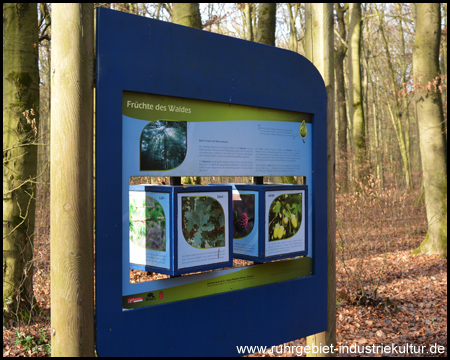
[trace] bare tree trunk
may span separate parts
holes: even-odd
[[[337,14],[338,30],[340,38],[338,42],[336,53],[336,101],[338,108],[338,158],[338,168],[340,192],[347,193],[349,188],[348,179],[348,156],[347,133],[347,115],[345,95],[344,66],[344,60],[347,47],[345,43],[346,39],[346,33],[344,17],[344,13],[348,9],[348,5],[341,7],[338,2],[335,5]]]
[[[288,10],[289,16],[289,49],[292,51],[297,52],[298,50],[297,35],[297,31],[295,23],[295,21],[297,17],[300,5],[301,4],[295,3],[296,4],[291,3],[287,3]],[[292,7],[294,7],[294,11],[293,12]]]
[[[383,169],[384,169],[382,152],[381,141],[380,142],[381,136],[380,122],[378,119],[377,102],[378,104],[378,96],[375,95],[375,87],[372,83],[373,99],[373,125],[374,131],[375,165],[376,178],[378,181],[379,192],[383,189],[384,185],[384,173]]]
[[[392,62],[389,47],[389,43],[384,30],[382,15],[378,10],[375,4],[375,8],[378,16],[380,33],[381,33],[385,47],[386,55],[389,71],[389,79],[390,87],[393,92],[394,98],[393,104],[394,110],[392,108],[387,90],[384,90],[388,107],[398,142],[403,166],[403,174],[405,178],[406,188],[411,188],[411,172],[409,156],[402,124],[400,111],[398,93],[396,89],[396,82],[395,80],[397,75]]]
[[[414,253],[427,254],[436,254],[447,259],[447,165],[445,136],[443,132],[443,117],[441,99],[441,95],[433,86],[438,86],[440,81],[439,64],[439,47],[441,31],[440,3],[434,3],[416,4],[416,34],[413,51],[413,62],[414,76],[416,83],[416,93],[415,98],[417,119],[419,126],[420,146],[422,159],[423,177],[428,226],[428,231],[424,240]]]
[[[443,3],[443,11],[444,29],[446,29],[445,35],[443,33],[443,38],[441,44],[441,74],[443,77],[447,78],[447,45],[448,47],[447,40],[447,3]],[[448,129],[447,118],[447,85],[442,90],[442,102],[444,105],[445,116],[444,117],[445,137],[445,141],[447,145],[447,133]]]
[[[93,236],[93,73],[94,55],[93,4],[64,4],[54,3],[52,10],[53,25],[52,54],[52,100],[51,115],[52,119],[51,136],[51,250],[52,356],[94,356],[94,309]]]
[[[275,46],[275,42],[276,12],[276,3],[259,3],[257,28],[255,41],[259,43]]]
[[[39,90],[37,3],[3,3],[3,10],[3,322],[4,326],[12,317],[17,316],[19,320],[28,319],[34,303],[32,284],[33,272],[33,245],[35,226],[35,189],[37,162],[37,147],[35,143],[39,121]]]
[[[46,39],[41,41],[41,48],[44,48],[44,55],[40,57],[41,70],[44,75],[40,87],[40,105],[39,128],[38,133],[40,146],[38,147],[37,162],[37,172],[40,176],[36,186],[36,224],[35,239],[50,239],[49,227],[50,211],[49,205],[50,201],[50,103],[51,93],[50,89],[51,75],[50,71],[51,67],[51,53],[50,49],[51,29],[51,19],[49,9],[47,3],[39,3],[39,7],[41,19],[45,20],[45,31],[44,35]]]
[[[407,155],[406,161],[408,161],[406,167],[408,170],[408,176],[407,183],[411,188],[413,185],[411,155],[410,125],[409,101],[408,97],[404,96],[402,102],[403,108],[401,112],[401,116],[405,121],[405,131],[404,135],[405,141],[405,151]],[[402,4],[398,3],[396,5],[400,16],[398,18],[400,33],[401,54],[403,54],[399,58],[402,80],[402,84],[407,84],[407,65],[406,61],[407,55],[404,37],[403,24],[403,20],[401,16],[402,10]]]
[[[199,3],[173,3],[172,12],[172,21],[173,23],[200,29],[202,28],[201,18],[199,8]]]
[[[252,4],[248,3],[245,3],[244,13],[245,15],[246,35],[247,40],[251,41],[255,40],[253,38],[253,33],[252,14]]]
[[[366,162],[367,158],[366,142],[365,123],[362,94],[361,73],[360,51],[361,43],[361,3],[349,3],[349,31],[348,38],[349,60],[349,88],[351,117],[353,126],[353,150],[356,161],[354,169],[356,178],[360,181],[364,181],[367,174],[365,170],[367,166]]]
[[[335,317],[336,295],[336,261],[335,254],[336,250],[335,227],[335,153],[334,84],[334,44],[333,21],[333,4],[328,3],[326,4],[313,3],[305,5],[306,13],[306,44],[305,48],[307,56],[315,65],[318,68],[324,79],[327,93],[327,227],[328,231],[327,236],[327,255],[328,265],[327,300],[328,329],[324,332],[307,337],[307,345],[312,346],[330,346],[336,344],[336,321]],[[320,352],[316,354],[309,353],[308,356],[333,356],[336,354],[324,353]]]

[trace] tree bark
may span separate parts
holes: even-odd
[[[411,188],[411,171],[409,153],[407,146],[407,142],[405,139],[405,135],[403,131],[403,126],[401,120],[400,105],[399,107],[400,102],[398,97],[398,93],[396,89],[396,71],[392,62],[389,47],[389,43],[384,30],[384,26],[382,16],[375,3],[376,12],[378,16],[380,33],[381,33],[385,47],[387,63],[388,63],[390,88],[393,93],[394,99],[393,103],[394,109],[392,109],[388,92],[385,88],[384,90],[388,107],[398,142],[402,161],[406,187]]]
[[[259,3],[258,16],[258,20],[256,33],[256,37],[255,41],[259,43],[275,46],[276,10],[276,3]]]
[[[172,10],[172,22],[176,24],[202,29],[201,17],[199,9],[199,3],[173,3]]]
[[[53,26],[52,52],[51,163],[51,292],[52,314],[51,320],[52,336],[52,356],[94,356],[94,294],[93,247],[93,95],[94,33],[93,4],[63,4],[55,3],[52,10]]]
[[[402,101],[403,107],[401,114],[401,118],[405,119],[405,130],[404,134],[405,142],[405,150],[407,157],[405,160],[408,162],[405,167],[407,170],[407,176],[406,181],[407,187],[413,187],[412,169],[411,154],[411,149],[410,128],[411,126],[409,108],[409,101],[408,97],[404,96]],[[407,69],[408,65],[406,61],[407,55],[406,47],[405,43],[403,25],[403,20],[401,16],[398,19],[401,37],[400,36],[401,51],[401,55],[399,61],[401,70],[402,84],[407,84]],[[398,3],[396,5],[400,16],[402,12],[402,4]]]
[[[3,325],[15,315],[21,320],[26,319],[34,305],[32,285],[33,269],[33,243],[35,226],[35,189],[37,162],[37,147],[35,141],[39,124],[39,90],[37,3],[3,3],[3,10]]]
[[[298,52],[297,31],[295,23],[298,13],[300,5],[299,3],[287,3],[288,12],[289,16],[289,48],[291,51]],[[292,7],[294,7],[294,12],[292,8]]]
[[[348,161],[347,128],[347,115],[345,93],[344,68],[344,60],[347,47],[342,43],[346,41],[346,31],[345,27],[344,14],[348,7],[348,6],[341,7],[339,3],[335,3],[340,40],[337,45],[335,64],[336,68],[336,103],[338,107],[338,158],[339,180],[340,192],[347,193],[349,188],[348,179]]]
[[[366,162],[367,158],[365,124],[362,97],[361,70],[360,54],[361,40],[361,3],[349,3],[349,24],[348,45],[349,59],[348,63],[349,69],[349,83],[350,107],[352,123],[353,135],[354,154],[356,161],[354,169],[356,179],[363,181],[367,174],[366,168],[367,166]]]
[[[440,3],[422,3],[416,5],[416,35],[413,50],[413,66],[416,89],[415,100],[417,118],[419,126],[420,147],[421,151],[425,197],[425,202],[427,214],[428,230],[424,240],[414,253],[427,254],[436,254],[447,259],[447,165],[445,136],[443,132],[443,115],[440,91],[438,91],[440,83],[439,60],[439,47],[441,31]]]
[[[246,33],[246,38],[247,40],[252,41],[254,40],[253,36],[253,32],[252,13],[252,4],[248,3],[245,3],[244,12],[245,17]]]
[[[308,49],[307,56],[316,66],[324,78],[327,94],[327,230],[327,269],[328,273],[327,292],[327,331],[307,337],[307,345],[312,346],[322,346],[318,349],[324,349],[323,346],[336,346],[336,320],[335,316],[336,296],[336,257],[335,224],[336,220],[335,215],[335,125],[334,96],[335,92],[334,87],[334,44],[333,21],[333,3],[322,4],[314,3],[305,5],[306,13],[306,31],[305,35],[306,41],[305,50]],[[316,354],[310,353],[307,356],[336,356],[330,352],[324,353],[320,352]]]
[[[446,78],[447,76],[447,45],[448,47],[447,40],[447,3],[443,3],[443,15],[445,34],[440,34],[442,35],[441,50],[441,75]],[[447,145],[447,133],[448,129],[447,116],[447,86],[444,86],[442,92],[442,102],[445,106],[444,126],[445,128],[445,141]]]
[[[38,135],[40,144],[38,148],[37,159],[37,172],[39,175],[39,180],[36,185],[36,222],[35,239],[49,239],[50,234],[49,230],[50,209],[48,204],[50,203],[50,89],[51,75],[50,70],[51,66],[50,62],[51,56],[50,46],[51,32],[51,19],[49,9],[47,3],[39,3],[40,21],[44,20],[46,24],[41,26],[46,31],[40,34],[40,45],[44,53],[40,58],[40,66],[43,76],[40,83],[40,106]]]

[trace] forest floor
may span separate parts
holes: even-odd
[[[336,336],[337,356],[447,356],[447,260],[431,255],[415,255],[411,253],[423,240],[427,229],[424,205],[414,205],[415,194],[389,193],[385,200],[380,194],[371,195],[375,202],[370,197],[338,196],[337,200],[336,323]],[[50,356],[50,254],[48,233],[49,219],[40,221],[39,237],[35,240],[34,292],[40,311],[27,323],[12,321],[3,330],[3,357]],[[305,356],[306,339],[300,339],[285,344],[281,344],[263,353],[253,353],[250,357]],[[358,288],[363,288],[368,296],[356,293]],[[372,299],[371,290],[376,289],[377,297]]]

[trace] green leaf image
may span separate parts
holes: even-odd
[[[274,206],[273,211],[274,213],[279,214],[281,208],[281,204],[280,201],[276,201]]]
[[[206,196],[186,196],[182,198],[182,229],[183,235],[187,243],[195,248],[204,249],[225,246],[225,216],[224,211],[220,203],[214,198]]]
[[[302,216],[302,193],[287,193],[278,196],[272,203],[269,210],[269,224],[268,229],[269,241],[284,240],[290,238],[296,234],[300,228]]]
[[[150,250],[166,251],[166,226],[164,210],[159,202],[155,199],[149,196],[141,197],[130,197],[129,218],[130,225],[129,229],[130,239],[134,244],[142,248]]]
[[[300,136],[304,139],[306,138],[307,134],[307,127],[305,122],[304,120],[301,124],[300,129]]]

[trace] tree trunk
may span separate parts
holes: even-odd
[[[306,43],[305,50],[308,49],[307,56],[315,65],[321,73],[324,80],[327,92],[327,230],[327,258],[328,262],[327,267],[328,274],[327,291],[327,331],[307,337],[307,345],[311,346],[327,346],[336,345],[336,321],[335,317],[336,295],[336,261],[335,254],[336,250],[335,231],[335,151],[334,86],[334,44],[333,21],[333,4],[328,3],[324,4],[312,3],[314,4],[306,4],[306,31],[305,35]],[[335,354],[325,353],[320,352],[316,354],[309,353],[308,356],[335,356]]]
[[[258,20],[256,33],[256,37],[255,41],[259,43],[275,46],[275,42],[276,12],[276,3],[259,3],[258,16]]]
[[[436,254],[447,259],[447,164],[445,138],[443,131],[443,116],[441,98],[441,93],[434,88],[440,86],[439,59],[439,47],[441,31],[440,3],[425,3],[416,5],[416,35],[413,50],[413,67],[417,90],[415,96],[416,111],[419,128],[420,146],[422,159],[423,177],[428,226],[428,231],[424,240],[414,253],[427,254]]]
[[[248,3],[245,3],[244,12],[245,17],[246,33],[246,38],[247,40],[252,41],[254,40],[253,35],[252,13],[252,4]]]
[[[26,319],[34,304],[32,287],[33,267],[33,245],[35,222],[35,190],[37,159],[37,146],[35,142],[39,121],[39,89],[37,3],[3,3],[3,10],[3,325],[12,317],[17,315],[20,320]]]
[[[202,29],[201,17],[199,9],[199,3],[173,3],[172,10],[172,22],[176,24]]]
[[[375,5],[375,9],[378,16],[379,25],[379,29],[383,39],[383,42],[385,46],[386,56],[389,72],[389,79],[390,89],[393,93],[394,98],[393,103],[394,108],[393,110],[389,98],[389,91],[385,89],[384,90],[389,111],[399,145],[403,169],[403,174],[405,178],[405,183],[407,188],[411,188],[411,173],[409,155],[407,147],[407,142],[405,139],[405,135],[403,131],[403,126],[401,121],[400,104],[396,87],[396,83],[397,71],[394,67],[393,63],[391,59],[389,43],[384,30],[382,15],[378,10],[376,3]]]
[[[346,42],[346,31],[345,27],[344,14],[348,7],[349,6],[342,7],[337,3],[335,4],[337,14],[338,30],[340,38],[337,45],[336,56],[336,97],[337,97],[336,101],[338,108],[338,162],[339,180],[340,192],[347,193],[349,188],[348,179],[348,159],[347,136],[347,115],[345,95],[344,66],[344,61],[346,49],[345,40]]]
[[[448,47],[447,40],[447,3],[443,3],[443,12],[444,28],[446,31],[442,38],[441,47],[442,52],[440,57],[441,59],[441,75],[443,78],[447,78],[447,45]],[[444,105],[445,117],[444,115],[445,137],[446,147],[447,145],[447,132],[448,128],[447,119],[447,85],[442,90],[442,102]]]
[[[55,3],[52,10],[53,28],[52,51],[51,164],[51,297],[52,309],[51,326],[52,356],[94,356],[94,295],[93,244],[93,95],[94,33],[93,4],[63,4]]]
[[[42,239],[49,240],[49,228],[50,210],[49,206],[50,200],[50,94],[50,85],[51,79],[50,66],[51,53],[50,49],[51,29],[51,19],[49,9],[47,3],[39,3],[40,21],[45,20],[45,33],[40,35],[41,39],[44,34],[47,38],[41,41],[41,48],[44,52],[40,59],[40,66],[43,76],[41,79],[40,92],[40,103],[39,126],[38,133],[40,146],[38,147],[37,160],[37,172],[39,175],[39,179],[36,185],[36,220],[35,239]]]
[[[362,98],[361,69],[360,55],[361,37],[361,3],[349,3],[349,28],[348,41],[349,59],[348,63],[349,69],[349,88],[351,117],[353,125],[353,135],[354,155],[356,160],[354,169],[356,179],[360,181],[365,181],[367,164],[366,165],[367,156],[366,143],[365,122]]]
[[[407,156],[406,161],[408,162],[405,167],[407,170],[407,174],[406,183],[408,188],[413,186],[411,152],[410,126],[411,124],[410,119],[409,106],[409,102],[408,97],[404,96],[402,102],[403,108],[401,112],[401,116],[405,121],[405,131],[404,135],[405,141],[405,151]],[[401,16],[398,19],[400,31],[400,39],[401,49],[400,49],[402,56],[399,57],[399,61],[400,65],[402,80],[402,84],[407,84],[407,69],[408,65],[406,61],[408,55],[407,54],[404,36],[403,23],[403,19]],[[396,6],[400,15],[401,15],[402,11],[402,4],[398,3],[397,2]]]
[[[297,35],[297,31],[295,23],[298,13],[300,4],[298,3],[292,4],[294,3],[287,3],[288,12],[289,16],[289,49],[292,51],[297,52],[298,50]],[[294,7],[294,11],[293,12],[292,7]]]
[[[384,167],[383,163],[382,148],[380,145],[381,141],[381,135],[380,122],[378,119],[377,102],[378,104],[378,96],[375,95],[377,90],[373,82],[371,82],[372,86],[373,100],[372,104],[373,110],[373,118],[374,140],[375,162],[376,178],[378,181],[378,186],[380,193],[384,186],[384,173],[383,169]]]

